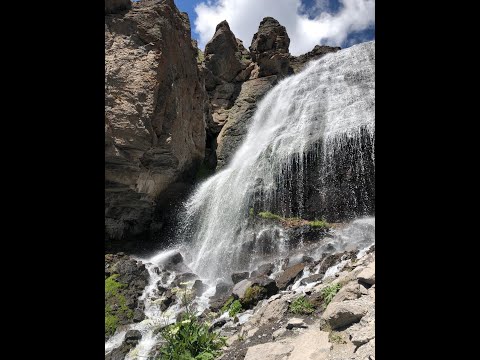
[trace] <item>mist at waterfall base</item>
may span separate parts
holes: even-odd
[[[229,165],[199,185],[185,203],[184,210],[178,214],[178,229],[173,246],[148,257],[141,257],[150,274],[149,284],[143,294],[146,319],[120,330],[105,343],[106,353],[120,344],[127,329],[139,329],[143,334],[139,344],[125,359],[133,359],[137,356],[147,356],[158,339],[153,330],[158,324],[175,322],[176,312],[175,305],[166,312],[161,312],[156,287],[159,282],[167,288],[172,282],[175,274],[163,279],[154,271],[170,256],[179,250],[186,264],[209,288],[195,302],[199,313],[208,307],[209,297],[215,295],[215,285],[220,282],[231,283],[231,274],[238,271],[253,271],[263,263],[271,262],[275,264],[274,277],[281,269],[283,259],[288,258],[292,264],[306,254],[319,259],[323,254],[355,249],[360,250],[359,257],[375,243],[375,42],[371,41],[329,54],[312,62],[300,73],[283,80],[268,93],[258,105],[242,144],[233,157]],[[262,219],[255,215],[265,210],[286,217],[296,217],[309,220],[320,219],[344,223],[316,242],[309,241],[301,228],[293,234],[276,222]],[[325,275],[331,275],[343,266],[341,262],[328,270]],[[304,271],[303,278],[320,270],[316,268]],[[299,279],[291,289],[302,291]]]

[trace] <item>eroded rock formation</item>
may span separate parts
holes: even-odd
[[[130,10],[118,12],[112,9],[126,9],[125,1],[106,1],[105,30],[105,217],[106,237],[110,239],[140,236],[147,234],[154,215],[155,204],[169,187],[195,171],[196,167],[203,161],[205,150],[205,106],[206,95],[197,64],[198,49],[193,46],[188,16],[177,9],[172,0],[144,0],[132,5]]]

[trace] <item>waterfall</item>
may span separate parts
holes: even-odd
[[[252,226],[252,212],[269,211],[287,217],[324,218],[330,221],[341,221],[374,215],[375,135],[375,42],[371,41],[329,54],[312,62],[300,73],[283,80],[268,93],[260,103],[251,122],[245,139],[228,166],[198,186],[186,203],[181,218],[179,237],[183,242],[190,268],[202,278],[213,280],[228,278],[233,271],[251,269],[265,251],[261,238],[267,234],[275,239],[268,252],[281,255],[288,250],[289,240],[280,227],[268,224],[259,230]]]

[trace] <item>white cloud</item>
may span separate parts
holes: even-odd
[[[207,0],[195,6],[197,17],[195,21],[195,30],[200,34],[199,45],[202,50],[208,41],[212,38],[217,24],[224,20],[228,22],[235,36],[241,39],[246,47],[250,46],[253,35],[257,32],[260,21],[266,16],[270,16],[276,19],[285,27],[290,38],[290,52],[294,55],[299,55],[309,51],[318,44],[340,45],[347,37],[349,33],[363,30],[375,24],[375,0],[338,0],[343,5],[338,13],[331,14],[321,9],[328,9],[328,1],[322,0],[317,0],[315,6],[309,10],[315,12],[310,14],[319,14],[310,20],[300,0]]]

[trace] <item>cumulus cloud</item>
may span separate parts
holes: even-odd
[[[197,15],[194,25],[196,31],[199,35],[199,45],[202,49],[214,34],[216,25],[226,19],[235,36],[241,39],[246,47],[250,45],[253,35],[257,32],[260,21],[267,16],[273,17],[285,26],[291,40],[290,45],[290,52],[294,55],[299,55],[309,51],[317,44],[339,45],[346,40],[349,34],[367,29],[375,24],[375,0],[339,0],[340,6],[337,12],[333,13],[328,0],[316,0],[314,6],[308,8],[299,0],[207,0],[198,4],[195,8]]]

